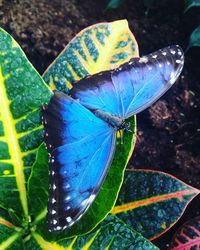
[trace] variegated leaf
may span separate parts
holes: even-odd
[[[23,249],[23,245],[22,236],[21,230],[15,226],[9,221],[2,216],[0,212],[0,249],[2,250]]]
[[[29,249],[37,244],[41,249],[46,250],[107,250],[122,250],[133,249],[142,250],[146,249],[151,250],[158,250],[158,248],[149,241],[136,232],[129,228],[125,223],[115,216],[108,216],[97,228],[88,234],[81,236],[77,236],[73,238],[67,240],[65,236],[59,240],[48,241],[43,238],[39,233],[35,232],[32,234],[34,239],[32,239],[26,243],[26,249]]]
[[[112,214],[116,214],[135,230],[140,233],[145,237],[150,239],[154,239],[162,234],[175,224],[175,223],[180,217],[189,203],[200,191],[188,185],[168,174],[159,171],[137,170],[126,170],[125,177],[116,207],[112,210]]]
[[[0,29],[0,187],[0,207],[7,208],[11,208],[19,213],[24,213],[27,218],[28,216],[28,210],[26,186],[26,174],[28,175],[35,158],[36,151],[43,139],[43,131],[40,119],[40,109],[41,105],[49,101],[51,94],[50,90],[39,75],[28,61],[21,49],[14,39],[7,33],[4,30]]]
[[[71,89],[74,82],[81,79],[87,75],[91,75],[103,71],[115,68],[121,64],[128,61],[133,57],[138,57],[138,48],[137,43],[133,35],[129,29],[126,19],[113,22],[107,23],[101,23],[93,25],[81,31],[66,47],[62,52],[50,66],[44,74],[44,80],[49,84],[51,88],[61,90],[67,92]]]
[[[190,220],[183,225],[176,233],[174,237],[170,246],[169,250],[199,250],[200,248],[200,216],[199,216]]]

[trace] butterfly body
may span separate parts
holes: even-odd
[[[98,109],[98,110],[91,111],[96,115],[94,116],[96,116],[101,119],[108,123],[108,124],[116,130],[119,130],[125,128],[125,121],[124,119],[117,116],[115,116]]]
[[[141,58],[136,58],[122,65],[115,70],[102,72],[83,79],[75,83],[69,95],[56,91],[52,97],[50,102],[43,112],[43,122],[45,130],[45,140],[50,157],[50,184],[47,221],[48,227],[50,231],[60,231],[71,226],[80,219],[90,206],[94,200],[105,178],[112,161],[115,152],[116,138],[117,131],[121,129],[129,130],[129,126],[125,121],[130,117],[147,108],[169,89],[178,77],[182,70],[184,59],[182,49],[178,46],[170,46]]]

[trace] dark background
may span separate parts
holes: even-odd
[[[137,39],[141,55],[143,55],[168,45],[177,44],[181,45],[185,51],[187,47],[190,34],[200,22],[200,9],[192,9],[184,15],[184,0],[169,0],[155,1],[155,5],[149,10],[147,16],[145,7],[142,0],[126,0],[117,10],[105,10],[106,1],[98,0],[56,0],[52,1],[38,0],[33,1],[23,0],[0,1],[0,26],[12,34],[22,47],[29,59],[39,72],[42,73],[61,51],[70,40],[82,29],[97,22],[118,20],[126,18],[129,22],[130,28]],[[189,50],[185,56],[185,66],[182,74],[178,81],[168,93],[149,109],[138,115],[137,120],[138,125],[137,142],[135,150],[128,167],[135,168],[155,169],[170,173],[189,184],[200,189],[200,61],[200,46]],[[169,242],[176,229],[187,220],[200,214],[200,200],[197,196],[187,208],[185,213],[176,225],[165,234],[153,242],[163,250],[166,249]]]

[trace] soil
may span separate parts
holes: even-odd
[[[73,37],[77,33],[82,29],[97,22],[118,20],[126,18],[129,22],[130,28],[135,35],[139,45],[141,56],[171,44],[179,44],[186,50],[190,33],[200,22],[200,9],[193,9],[184,15],[184,1],[180,0],[172,0],[154,1],[157,3],[147,12],[142,1],[127,0],[117,10],[105,10],[106,1],[94,0],[56,0],[52,1],[42,0],[12,0],[8,1],[4,0],[0,0],[0,26],[12,34],[22,47],[29,59],[41,74]],[[200,189],[200,70],[200,49],[196,47],[189,50],[185,56],[185,66],[181,76],[173,88],[162,98],[150,108],[137,116],[138,130],[136,147],[129,164],[129,168],[136,168],[155,169],[170,173],[189,184]],[[153,242],[163,250],[167,249],[167,245],[176,229],[187,220],[200,214],[200,200],[198,196],[189,206],[184,214],[177,224],[160,238]]]

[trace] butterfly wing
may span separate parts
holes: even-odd
[[[71,93],[72,98],[79,99],[81,104],[90,109],[99,109],[111,114],[112,115],[116,115],[123,118],[127,118],[147,108],[166,92],[176,80],[182,71],[184,60],[183,51],[178,45],[165,48],[141,58],[135,58],[112,71],[103,72],[84,79],[79,82],[72,88]]]
[[[115,147],[116,135],[115,131],[105,122],[97,117],[92,113],[70,97],[60,92],[55,92],[49,104],[43,112],[43,121],[45,129],[45,140],[50,157],[50,185],[47,220],[48,227],[50,231],[60,231],[74,224],[86,211],[96,196],[103,182],[113,157]]]
[[[126,95],[124,106],[124,114],[125,118],[127,118],[142,111],[150,106],[162,96],[175,82],[179,76],[183,68],[184,60],[184,55],[182,49],[178,46],[171,46],[153,53],[147,56],[141,57],[140,59],[134,60],[130,63],[132,67],[125,72],[125,76],[123,72],[116,74],[114,71],[113,77],[113,81],[122,82],[123,79],[130,78],[131,83],[129,83],[127,89],[126,87],[124,91],[123,100]]]

